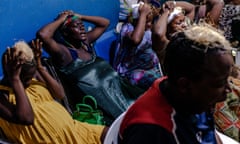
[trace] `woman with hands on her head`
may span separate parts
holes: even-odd
[[[153,48],[154,50],[157,54],[161,64],[163,64],[163,61],[165,53],[165,49],[167,46],[172,35],[177,32],[182,31],[184,31],[187,27],[189,23],[188,22],[192,20],[194,16],[194,7],[195,6],[190,3],[182,1],[175,2],[173,1],[168,1],[163,4],[161,12],[161,16],[157,19],[153,28],[152,41],[153,39]]]
[[[16,93],[16,105],[11,104],[7,101],[9,97],[8,94],[1,91],[0,104],[1,116],[2,118],[7,120],[7,121],[20,124],[25,124],[30,125],[33,123],[34,119],[34,115],[31,104],[30,103],[27,97],[24,89],[29,86],[29,81],[31,81],[31,79],[35,74],[36,69],[35,64],[36,64],[31,51],[28,52],[28,55],[30,52],[30,56],[26,56],[22,51],[18,51],[15,46],[18,46],[16,47],[23,44],[18,43],[18,45],[16,45],[12,48],[8,48],[5,52],[2,57],[2,63],[4,76],[2,80],[1,79],[1,84],[4,85],[11,87]],[[22,74],[30,76],[28,77],[30,78],[21,76]],[[28,67],[28,71],[22,66]],[[29,64],[24,64],[27,63]]]
[[[0,127],[9,141],[16,143],[21,143],[25,144],[32,143],[54,143],[58,144],[69,143],[95,143],[99,143],[103,137],[102,133],[106,130],[104,126],[92,125],[73,120],[71,116],[62,105],[57,102],[53,97],[59,98],[63,98],[64,94],[64,91],[62,87],[45,69],[42,65],[40,60],[41,54],[41,43],[37,40],[32,43],[34,52],[32,50],[24,41],[17,42],[13,48],[8,48],[2,57],[4,76],[1,82],[0,89]]]
[[[119,38],[118,43],[116,49],[117,51],[114,60],[113,65],[114,69],[118,72],[120,76],[127,80],[133,85],[135,85],[145,90],[146,90],[152,85],[153,81],[162,76],[159,62],[158,58],[156,54],[152,49],[152,30],[154,18],[158,15],[157,11],[157,7],[154,6],[149,3],[140,3],[138,10],[139,16],[137,17],[133,16],[134,12],[128,14],[128,19],[131,20],[123,24],[121,29]]]
[[[128,89],[124,89],[122,84],[123,82],[115,70],[111,66],[109,63],[98,57],[97,57],[93,47],[91,45],[95,40],[101,36],[108,26],[110,21],[105,18],[96,16],[90,16],[82,15],[75,13],[71,11],[64,11],[58,16],[56,20],[44,26],[37,32],[37,36],[42,40],[44,45],[44,49],[48,52],[52,59],[53,63],[59,72],[62,79],[65,85],[67,84],[68,88],[72,93],[74,90],[74,95],[71,93],[69,97],[69,103],[75,106],[82,99],[81,94],[86,95],[91,95],[95,98],[97,102],[99,107],[104,110],[104,115],[108,117],[107,124],[109,124],[123,112],[126,110],[132,101],[128,96],[129,94],[127,93]],[[89,31],[85,31],[83,21],[87,22],[91,23],[95,26]],[[60,35],[55,36],[56,32]]]

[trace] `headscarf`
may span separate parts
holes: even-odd
[[[177,16],[182,13],[183,15],[184,13],[184,12],[182,8],[180,7],[175,7],[171,13],[169,14],[167,22],[168,24],[172,22],[173,19]]]
[[[62,24],[59,29],[60,30],[59,32],[61,33],[56,33],[58,34],[54,36],[58,39],[57,40],[61,41],[59,42],[62,43],[68,46],[73,47],[73,45],[68,42],[64,37],[62,33],[62,31],[66,29],[68,25],[78,19],[79,17],[75,15],[68,15],[65,19],[63,23]]]
[[[142,1],[138,2],[138,0],[120,0],[120,6],[119,19],[122,21],[124,21],[128,19],[129,16],[131,18],[129,19],[134,19],[138,18],[138,14],[135,13],[138,13],[138,6],[141,4],[145,4]],[[154,7],[159,8],[160,8],[161,5],[159,1],[157,0],[150,0],[148,4],[149,4]]]
[[[69,24],[78,19],[79,17],[75,15],[68,15],[64,21],[61,27],[62,30],[66,28]]]

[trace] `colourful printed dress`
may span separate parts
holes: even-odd
[[[232,138],[239,142],[240,142],[240,97],[240,81],[237,79],[231,78],[232,84],[232,92],[227,95],[227,99],[224,101],[216,104],[214,116],[216,127],[219,131]]]
[[[5,120],[0,118],[0,127],[9,140],[15,143],[30,144],[36,144],[40,143],[49,144],[100,144],[100,137],[104,126],[92,125],[73,120],[71,116],[65,109],[63,106],[54,100],[44,84],[37,81],[33,81],[31,85],[25,90],[32,106],[34,113],[34,124],[29,126],[22,125],[11,123]],[[11,88],[0,85],[0,90],[8,90],[10,94],[9,97],[9,102],[14,104],[16,103],[14,94]]]
[[[151,32],[150,30],[145,31],[143,38],[140,44],[136,47],[131,47],[131,45],[125,41],[126,37],[128,33],[133,31],[134,29],[133,25],[129,23],[125,23],[122,27],[120,34],[119,42],[117,48],[114,63],[113,61],[113,66],[114,68],[122,77],[127,79],[131,84],[139,86],[141,88],[146,89],[150,87],[154,80],[162,76],[161,75],[160,64],[158,58],[156,54],[152,49],[152,45]]]

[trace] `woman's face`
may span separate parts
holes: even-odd
[[[179,14],[176,16],[175,17],[171,22],[170,25],[169,29],[170,28],[169,32],[173,33],[176,32],[185,30],[187,26],[185,19],[186,17],[185,18],[184,14]]]
[[[84,41],[88,38],[87,37],[84,25],[82,21],[80,20],[82,19],[77,19],[73,21],[67,26],[66,31],[67,34],[65,35],[70,36],[74,39]]]
[[[34,66],[30,66],[26,68],[23,68],[20,75],[20,77],[22,82],[25,88],[29,86],[31,82],[31,81],[34,76],[36,72],[36,67]]]

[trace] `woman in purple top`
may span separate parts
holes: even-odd
[[[117,46],[115,58],[113,64],[114,69],[124,78],[128,80],[132,84],[146,90],[150,87],[154,80],[162,76],[161,72],[160,65],[158,58],[156,54],[152,49],[152,34],[151,27],[152,29],[153,18],[159,14],[153,11],[157,9],[153,5],[141,3],[138,9],[139,17],[134,17],[136,16],[131,17],[131,12],[127,23],[123,23],[120,33],[119,40]]]

